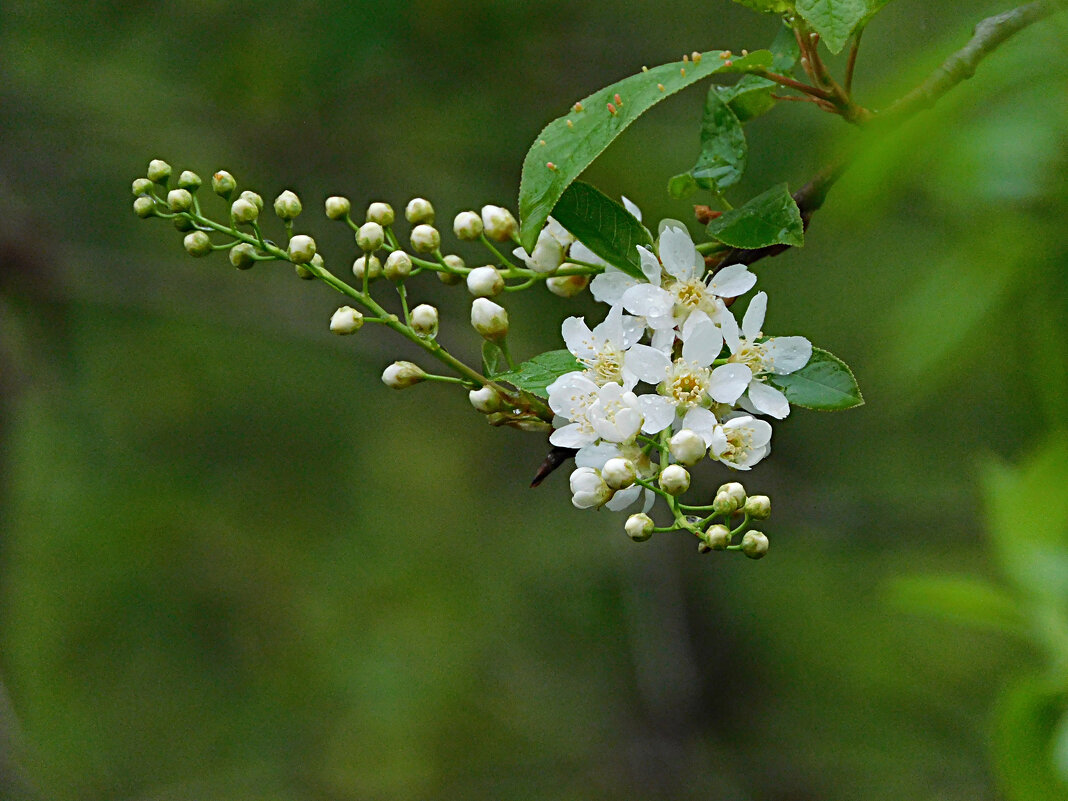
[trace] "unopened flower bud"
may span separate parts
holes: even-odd
[[[724,493],[728,495],[734,500],[736,509],[740,509],[744,504],[746,500],[746,493],[742,484],[737,482],[730,482],[721,485],[717,491],[717,494]]]
[[[273,206],[276,215],[283,220],[290,221],[296,218],[302,211],[302,205],[297,195],[293,192],[289,190],[284,190],[275,200]]]
[[[395,219],[395,214],[392,206],[387,203],[381,202],[372,202],[367,210],[366,217],[366,221],[376,223],[382,226],[387,226],[392,225]]]
[[[332,220],[342,220],[351,212],[351,204],[348,198],[341,196],[331,196],[326,199],[325,204],[325,213],[328,218]]]
[[[472,211],[465,211],[459,213],[454,219],[453,229],[456,236],[460,239],[466,241],[478,240],[483,231],[483,225],[482,220],[479,215]]]
[[[712,506],[715,513],[721,515],[728,515],[732,514],[739,508],[736,499],[727,493],[720,492],[715,495]]]
[[[170,209],[175,212],[183,212],[189,210],[192,206],[192,195],[188,190],[180,188],[169,191],[167,195],[167,203]]]
[[[316,254],[316,243],[312,237],[305,235],[296,235],[290,239],[287,249],[288,256],[292,262],[299,264],[305,264],[311,261]]]
[[[413,198],[407,205],[405,211],[406,220],[414,225],[422,223],[433,224],[435,216],[433,206],[428,200],[421,198]]]
[[[315,278],[315,274],[304,264],[294,264],[295,275],[302,280],[312,280]]]
[[[617,457],[607,460],[602,469],[602,476],[608,486],[614,490],[621,490],[633,485],[637,477],[637,470],[631,460]]]
[[[183,244],[187,252],[194,257],[202,257],[208,255],[212,252],[212,246],[210,238],[207,233],[200,231],[195,231],[186,235],[183,241]]]
[[[387,367],[382,375],[382,381],[389,387],[395,389],[404,389],[420,382],[426,377],[425,372],[416,364],[406,361],[398,361]]]
[[[242,197],[234,201],[231,206],[231,214],[235,222],[239,223],[250,223],[256,220],[259,214],[259,209],[253,201]]]
[[[459,284],[463,279],[461,272],[466,266],[464,261],[460,256],[450,254],[443,258],[444,263],[452,270],[458,272],[442,271],[437,272],[438,279],[444,284],[448,286],[453,286]]]
[[[759,559],[767,554],[769,547],[769,543],[768,539],[764,533],[754,530],[750,530],[744,534],[741,544],[741,549],[746,556],[753,559]]]
[[[670,453],[675,460],[682,465],[689,466],[696,464],[705,456],[707,448],[702,437],[690,429],[682,429],[671,437],[668,444]]]
[[[257,193],[250,190],[243,190],[239,197],[254,203],[259,211],[262,211],[264,207],[264,202],[261,196]]]
[[[484,266],[473,269],[467,276],[466,281],[469,292],[476,297],[490,297],[498,295],[504,289],[505,283],[499,271],[494,266]]]
[[[133,203],[133,208],[137,216],[141,218],[147,218],[156,215],[156,207],[153,199],[145,196],[142,196],[135,199]]]
[[[625,523],[625,530],[627,534],[633,541],[638,542],[646,541],[652,536],[655,525],[653,520],[646,513],[637,513],[629,516]]]
[[[469,400],[472,406],[478,411],[486,414],[490,414],[500,410],[503,404],[502,399],[498,393],[489,386],[484,386],[479,389],[469,391]]]
[[[178,187],[194,191],[200,188],[202,181],[199,175],[191,171],[187,170],[181,173],[178,180]]]
[[[153,190],[153,182],[147,178],[137,178],[132,183],[132,193],[136,196],[150,194]]]
[[[382,265],[380,261],[377,257],[371,255],[358,257],[353,264],[352,271],[355,277],[361,281],[364,279],[365,269],[367,272],[367,279],[370,281],[377,279],[382,275]]]
[[[330,331],[335,334],[344,335],[353,334],[363,326],[364,320],[362,313],[351,307],[345,306],[337,309],[332,316],[330,322]]]
[[[499,341],[507,335],[509,328],[509,324],[507,312],[503,307],[485,298],[476,298],[472,304],[471,317],[471,324],[479,334],[490,341]]]
[[[217,171],[212,178],[212,188],[215,193],[224,199],[228,199],[236,189],[236,181],[232,175],[226,171]]]
[[[359,228],[356,234],[356,241],[358,246],[365,252],[372,252],[381,248],[384,241],[384,231],[382,225],[376,222],[368,222]]]
[[[546,279],[546,286],[549,291],[558,296],[566,298],[574,297],[582,292],[590,284],[590,277],[586,275],[569,275],[565,276],[554,276]],[[565,264],[560,267],[573,266]]]
[[[168,180],[172,172],[171,167],[167,162],[159,159],[154,159],[148,164],[147,175],[148,179],[155,183],[162,184]]]
[[[413,250],[417,253],[427,254],[436,251],[440,245],[440,234],[435,228],[427,224],[420,224],[413,229],[410,235],[410,240]]]
[[[506,241],[510,239],[517,229],[517,223],[511,212],[501,206],[487,205],[481,209],[481,217],[485,233],[488,237],[497,241]]]
[[[569,483],[572,494],[573,505],[580,509],[600,507],[612,497],[612,491],[605,483],[598,471],[590,467],[580,467],[572,472]]]
[[[771,502],[769,496],[759,495],[754,495],[747,498],[743,507],[746,515],[755,520],[765,520],[769,518],[771,514]]]
[[[709,527],[706,531],[702,539],[707,543],[710,549],[715,550],[725,550],[730,543],[731,539],[730,529],[726,526],[721,524],[716,524]]]
[[[676,464],[672,464],[664,468],[661,472],[658,479],[660,487],[666,492],[672,495],[677,496],[682,494],[689,488],[690,482],[690,476],[687,470],[681,466]]]
[[[399,250],[395,250],[389,254],[384,265],[384,271],[385,277],[391,281],[402,281],[410,275],[413,266],[411,258],[406,252]]]
[[[197,229],[195,222],[186,215],[176,215],[172,220],[172,224],[177,231],[184,233],[186,233]]]
[[[255,263],[256,250],[251,244],[245,243],[240,243],[231,248],[229,252],[229,258],[231,263],[235,268],[243,270],[251,268]]]
[[[425,336],[431,336],[437,332],[439,321],[439,314],[437,308],[428,304],[421,304],[412,309],[410,317],[413,330],[418,334]]]

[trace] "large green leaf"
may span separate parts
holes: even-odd
[[[814,348],[809,362],[799,370],[787,375],[773,375],[768,377],[768,382],[782,390],[791,404],[811,409],[831,411],[848,409],[862,405],[864,401],[854,376],[848,366],[832,354],[820,348]]]
[[[504,381],[541,398],[549,397],[546,388],[559,377],[567,373],[583,369],[583,365],[567,350],[556,350],[543,353],[509,371],[492,376],[494,381]]]
[[[934,575],[930,576],[909,576],[896,579],[889,587],[890,601],[910,611],[929,614],[972,626],[1025,636],[1028,632],[1026,617],[1017,600],[988,581],[966,576]]]
[[[772,65],[772,53],[759,50],[744,57],[721,59],[719,50],[701,54],[700,61],[675,62],[659,66],[621,80],[586,97],[565,115],[548,124],[541,132],[525,157],[520,187],[519,208],[521,219],[520,235],[523,246],[532,252],[539,232],[563,192],[604,149],[637,118],[663,99],[696,82],[718,73],[745,72]]]
[[[798,246],[803,245],[804,228],[798,208],[785,183],[776,186],[747,202],[744,206],[728,211],[709,223],[706,230],[710,236],[732,247],[754,249],[779,244]]]
[[[868,14],[872,0],[796,0],[796,10],[820,36],[824,43],[832,53],[839,53],[856,27]]]
[[[777,89],[778,85],[767,79],[754,75],[743,75],[733,86],[722,86],[717,88],[721,98],[728,103],[740,122],[744,123],[770,110],[777,102],[772,95]],[[769,49],[773,55],[772,71],[782,74],[790,74],[799,56],[799,47],[793,31],[789,26],[783,25]]]
[[[587,183],[576,181],[565,190],[553,211],[554,218],[566,229],[602,259],[637,278],[643,277],[637,246],[653,247],[652,237],[642,224],[620,204]]]
[[[719,94],[719,87],[712,86],[706,97],[701,129],[701,151],[696,164],[689,172],[697,184],[718,194],[739,181],[746,167],[748,151],[745,135],[737,116]]]

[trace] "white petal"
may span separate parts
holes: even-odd
[[[732,353],[737,352],[741,346],[741,342],[739,336],[739,328],[736,320],[728,308],[724,305],[720,305],[716,310],[712,316],[713,321],[720,329],[723,335],[724,339]]]
[[[753,341],[759,336],[765,319],[767,304],[767,294],[761,291],[753,297],[744,315],[742,323],[742,332],[747,340]]]
[[[699,310],[695,310],[687,317],[681,329],[681,337],[684,341],[690,337],[694,327],[700,323],[707,322],[711,322],[711,318],[703,311]]]
[[[716,402],[734,404],[748,386],[752,378],[752,372],[747,366],[738,364],[727,364],[713,370],[708,393]]]
[[[709,282],[709,288],[718,296],[727,298],[740,296],[752,288],[756,281],[756,275],[750,272],[746,266],[741,264],[734,264],[726,267],[718,271]]]
[[[723,345],[723,339],[721,331],[707,317],[691,328],[689,337],[684,339],[682,354],[683,359],[707,367],[719,356]],[[692,317],[701,312],[695,312]]]
[[[557,429],[551,434],[549,439],[550,443],[556,446],[574,448],[581,448],[586,445],[590,444],[596,439],[596,435],[592,432],[583,431],[581,425],[577,423],[573,423],[563,428]]]
[[[676,334],[673,328],[668,326],[656,325],[656,319],[648,322],[653,330],[650,342],[651,346],[666,353],[670,353],[674,345]]]
[[[627,289],[635,285],[636,281],[631,276],[616,268],[609,266],[604,272],[594,277],[590,285],[591,292],[597,301],[611,305],[618,303]]]
[[[600,443],[583,446],[575,456],[575,467],[591,467],[600,471],[607,461],[620,455],[618,446],[611,443]]]
[[[562,323],[562,335],[567,349],[579,359],[589,358],[597,354],[591,345],[593,334],[584,320],[578,317],[569,317]]]
[[[695,248],[689,233],[685,228],[668,227],[660,234],[659,247],[660,257],[666,271],[673,276],[681,280],[686,280],[694,277],[694,256]]]
[[[627,315],[622,317],[623,339],[622,345],[623,349],[627,349],[640,340],[645,332],[645,322],[640,318]]]
[[[609,501],[605,503],[605,507],[612,511],[621,511],[637,501],[642,488],[639,484],[635,484],[623,490],[617,491]]]
[[[641,430],[648,434],[655,434],[671,425],[675,418],[676,411],[673,403],[666,397],[651,394],[639,396],[638,402],[645,419]]]
[[[805,366],[811,358],[812,350],[812,345],[805,337],[797,336],[775,337],[764,343],[764,361],[770,372],[781,375],[789,374]]]
[[[644,493],[644,498],[642,510],[644,513],[648,513],[654,504],[656,496],[652,491],[646,489]]]
[[[625,196],[621,196],[622,203],[628,212],[635,217],[638,221],[642,221],[642,213],[636,204],[635,204]]]
[[[705,442],[706,448],[712,444],[715,432],[718,426],[718,422],[715,416],[710,410],[699,407],[695,407],[687,412],[683,420],[683,427],[691,430],[700,435]]]
[[[674,298],[669,292],[647,283],[634,284],[623,293],[620,302],[627,311],[643,317],[665,317],[671,314],[674,304]]]
[[[659,287],[661,284],[661,265],[658,259],[649,249],[642,246],[637,246],[642,271],[647,280],[653,285]]]
[[[624,332],[622,323],[623,309],[622,305],[613,305],[605,319],[592,330],[593,337],[598,340],[607,340],[622,348],[624,337]]]
[[[787,417],[790,410],[789,403],[785,395],[779,390],[765,383],[754,380],[748,386],[748,397],[753,407],[759,412],[780,419]]]
[[[627,370],[638,376],[641,380],[651,384],[656,384],[663,380],[671,365],[671,361],[668,355],[662,351],[651,346],[636,344],[626,352],[625,361],[625,366]]]
[[[571,246],[569,253],[570,259],[599,265],[608,265],[605,261],[581,242],[577,241]]]

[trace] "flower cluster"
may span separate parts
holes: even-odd
[[[713,507],[689,507],[677,500],[690,486],[689,468],[707,457],[737,470],[748,470],[770,453],[772,428],[766,417],[781,419],[789,415],[789,400],[768,379],[804,368],[812,354],[811,342],[801,336],[765,337],[762,330],[768,299],[762,291],[752,298],[739,326],[731,308],[734,299],[752,290],[757,277],[743,265],[732,265],[707,274],[705,261],[684,227],[671,221],[663,227],[656,252],[639,246],[643,277],[639,279],[607,264],[590,286],[595,299],[610,306],[606,318],[592,329],[582,318],[568,318],[561,328],[566,347],[584,369],[563,374],[548,387],[549,404],[555,416],[551,444],[577,450],[570,482],[575,507],[620,510],[641,502],[643,512],[628,520],[628,530],[645,531],[643,518],[658,494],[667,500],[675,515],[675,525],[663,530],[691,529],[707,545],[709,532],[686,513]],[[744,491],[738,503],[714,513],[731,515],[745,507]]]

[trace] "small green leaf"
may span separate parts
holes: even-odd
[[[808,363],[799,370],[787,375],[773,375],[768,377],[769,383],[783,391],[791,404],[811,409],[828,411],[849,409],[862,405],[864,401],[854,376],[848,366],[832,354],[822,349],[815,348]]]
[[[718,194],[739,181],[746,167],[748,151],[745,135],[740,122],[726,102],[720,97],[719,87],[711,86],[706,98],[701,129],[701,151],[696,164],[690,171],[697,184]]]
[[[732,247],[754,249],[776,244],[799,246],[803,245],[804,228],[798,208],[785,183],[776,186],[751,200],[742,207],[725,212],[718,218],[709,223],[706,230],[710,236]]]
[[[964,576],[935,575],[931,576],[910,576],[897,579],[889,587],[890,601],[910,611],[933,615],[975,627],[1026,636],[1028,630],[1026,618],[1016,599],[985,580]]]
[[[642,224],[621,205],[587,183],[576,181],[565,190],[553,211],[553,216],[561,225],[602,259],[637,278],[643,277],[637,246],[653,247],[652,237]]]
[[[500,368],[503,358],[503,352],[498,345],[488,340],[484,340],[482,344],[482,351],[483,371],[486,376],[490,376],[496,373]]]
[[[831,52],[835,54],[839,53],[857,26],[868,13],[873,0],[796,0],[796,10],[811,26]]]
[[[684,199],[694,193],[698,187],[697,182],[691,174],[687,172],[672,177],[668,183],[668,192],[671,197],[675,199]]]
[[[793,12],[795,4],[793,0],[734,0],[735,2],[748,8],[767,13],[782,14]]]
[[[543,353],[509,371],[491,376],[496,381],[505,381],[520,389],[542,398],[548,398],[547,387],[563,374],[584,369],[582,364],[567,350],[557,350]]]
[[[579,102],[580,111],[572,110],[550,123],[542,130],[525,157],[520,187],[521,242],[528,252],[532,251],[541,228],[564,191],[606,147],[641,115],[665,98],[716,73],[742,73],[772,65],[772,53],[760,50],[743,57],[722,59],[718,50],[701,54],[700,61],[680,61],[659,66],[621,80],[596,92]],[[610,103],[616,113],[607,109]]]
[[[772,96],[778,85],[771,81],[754,75],[744,75],[734,85],[721,87],[718,90],[722,99],[728,103],[740,122],[744,123],[766,112],[776,105],[777,101]],[[773,55],[772,71],[782,74],[790,74],[799,56],[799,47],[793,31],[789,26],[783,25],[769,49]]]

